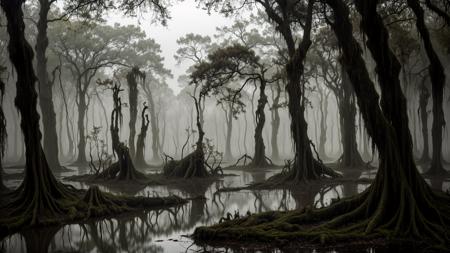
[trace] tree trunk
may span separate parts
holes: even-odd
[[[85,125],[84,125],[87,108],[85,93],[79,90],[78,116],[78,133],[79,137],[78,148],[78,157],[75,163],[80,165],[85,164],[87,163],[85,149],[86,151]]]
[[[429,149],[428,130],[428,114],[427,107],[430,94],[428,90],[425,85],[425,83],[426,77],[425,76],[420,87],[419,102],[419,112],[422,125],[422,129],[423,147],[422,155],[419,162],[422,163],[426,163],[430,161]]]
[[[233,104],[231,103],[228,110],[225,112],[227,112],[226,117],[226,123],[227,127],[226,134],[225,151],[224,158],[226,161],[230,161],[233,160],[233,157],[231,149],[232,130],[233,126]]]
[[[61,167],[59,161],[58,139],[56,127],[56,116],[53,103],[52,90],[53,84],[49,79],[47,68],[47,64],[46,51],[48,46],[47,27],[47,18],[50,8],[50,4],[48,0],[39,0],[40,5],[39,18],[37,25],[37,32],[35,51],[36,49],[36,60],[37,76],[39,83],[39,99],[41,110],[44,135],[44,149],[49,165],[52,170],[59,170]]]
[[[257,109],[255,113],[256,117],[256,125],[254,139],[255,137],[255,153],[252,161],[250,166],[255,167],[266,167],[269,165],[266,159],[265,150],[264,140],[262,134],[265,122],[265,114],[264,110],[267,103],[267,97],[265,93],[266,81],[261,79],[260,82],[260,95],[257,106]]]
[[[72,131],[71,131],[73,128],[72,123],[73,122],[69,120],[69,113],[66,95],[64,89],[62,85],[61,74],[61,72],[59,72],[59,85],[61,92],[64,105],[65,115],[66,131],[68,143],[68,151],[66,157],[67,158],[73,158],[74,146],[74,141],[72,137]],[[60,138],[62,138],[61,135]],[[62,125],[62,120],[61,123]]]
[[[416,27],[422,40],[430,64],[428,68],[430,78],[432,86],[433,108],[432,140],[433,150],[431,169],[427,173],[432,175],[445,174],[448,172],[443,168],[442,161],[442,151],[443,129],[445,125],[443,106],[444,87],[446,78],[445,76],[444,69],[440,60],[433,47],[429,33],[425,23],[424,12],[418,0],[408,0],[407,3],[414,13],[416,17]]]
[[[97,175],[97,179],[112,179],[120,181],[128,181],[144,179],[146,178],[144,174],[136,170],[130,155],[128,147],[124,143],[120,142],[119,132],[120,130],[120,126],[122,123],[122,104],[121,99],[119,95],[122,90],[118,84],[114,84],[112,88],[113,94],[113,102],[114,106],[111,115],[111,121],[110,130],[112,142],[113,151],[117,157],[118,161],[114,163],[109,167],[101,173]]]
[[[279,102],[281,94],[281,88],[279,83],[277,83],[276,94],[273,98],[272,115],[271,113],[272,119],[272,123],[271,121],[272,129],[271,135],[272,155],[272,160],[279,161],[280,157],[278,145],[278,134],[280,125],[279,106]]]
[[[342,67],[342,85],[341,83],[342,90],[342,95],[338,100],[338,108],[340,116],[341,144],[342,142],[343,152],[338,165],[342,168],[358,168],[364,165],[364,163],[358,150],[356,136],[356,107],[354,99],[354,92],[351,86],[351,83],[348,77],[348,75],[345,71],[345,67]]]
[[[141,129],[137,139],[135,163],[137,167],[146,167],[148,166],[145,160],[144,149],[145,151],[145,141],[149,123],[148,115],[145,113],[148,108],[144,102],[144,107],[141,114]]]
[[[203,96],[200,93],[198,101],[194,96],[197,117],[196,118],[196,124],[198,132],[198,138],[196,143],[196,147],[194,151],[185,157],[178,161],[173,160],[166,163],[163,169],[163,173],[166,177],[185,178],[185,179],[197,177],[205,177],[209,175],[205,163],[205,156],[203,146],[204,146],[203,142],[204,134],[202,126],[200,119],[200,107]]]
[[[8,22],[7,28],[10,40],[8,48],[10,59],[17,72],[16,94],[15,104],[21,115],[21,128],[24,135],[26,150],[26,156],[25,177],[22,183],[16,191],[14,199],[10,205],[16,209],[13,211],[16,220],[10,222],[27,223],[35,224],[46,220],[49,217],[54,217],[58,214],[67,214],[68,210],[64,208],[64,204],[77,198],[67,190],[65,186],[58,182],[53,175],[50,169],[41,145],[41,133],[39,127],[39,115],[37,111],[37,94],[34,87],[36,80],[32,64],[33,56],[33,51],[30,45],[26,40],[24,35],[25,27],[23,19],[22,5],[24,1],[18,0],[2,0],[0,3],[6,15]]]
[[[155,161],[160,161],[159,150],[159,145],[160,147],[159,140],[159,128],[157,122],[157,118],[155,108],[155,106],[152,93],[151,92],[149,88],[147,94],[147,99],[149,103],[150,116],[150,120],[152,137],[152,160]]]
[[[293,232],[303,239],[324,245],[328,242],[349,242],[357,237],[361,239],[382,238],[388,242],[394,239],[404,239],[428,249],[434,246],[438,250],[446,250],[449,244],[448,232],[450,224],[450,197],[441,191],[433,191],[418,172],[413,160],[411,136],[408,127],[406,104],[398,79],[397,60],[388,46],[388,33],[377,10],[378,0],[355,0],[356,10],[361,14],[361,27],[368,39],[366,43],[374,58],[382,92],[380,109],[378,94],[366,68],[360,45],[353,35],[349,9],[344,0],[325,0],[333,11],[334,20],[331,25],[338,39],[338,44],[342,51],[342,60],[354,88],[358,104],[368,132],[379,151],[380,165],[374,182],[362,193],[354,197],[346,198],[324,208],[272,215],[268,221],[256,222],[234,222],[211,229],[198,227],[193,237],[202,239],[214,237],[218,238],[237,239],[242,238],[242,230],[247,235],[254,235],[257,239],[261,231],[272,231],[259,238],[266,240],[294,240]],[[307,230],[302,229],[306,224]]]
[[[329,158],[326,153],[325,148],[326,143],[327,139],[327,126],[328,106],[328,94],[322,94],[326,91],[321,91],[319,103],[320,115],[320,131],[319,144],[318,153],[321,158],[321,159],[328,160]]]
[[[328,168],[314,158],[311,148],[311,142],[307,134],[307,123],[305,119],[305,108],[303,99],[302,84],[301,82],[304,69],[304,63],[307,52],[311,44],[310,38],[310,34],[314,1],[308,1],[308,20],[304,31],[304,35],[300,44],[296,50],[290,49],[290,59],[286,66],[287,83],[286,90],[289,98],[288,105],[288,109],[291,119],[291,125],[290,127],[294,145],[295,156],[293,166],[289,174],[284,180],[299,182],[319,179],[325,176],[336,177],[340,175]]]
[[[138,68],[134,67],[130,72],[128,72],[126,77],[129,90],[129,107],[130,111],[129,132],[129,136],[128,143],[130,155],[133,157],[135,156],[135,139],[136,131],[137,109],[138,95],[137,82],[137,78],[140,73],[141,73]]]

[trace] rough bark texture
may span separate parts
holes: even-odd
[[[150,122],[149,121],[148,115],[146,113],[146,109],[147,111],[148,107],[145,102],[144,105],[141,115],[141,129],[137,139],[135,163],[137,167],[147,167],[148,165],[145,160],[144,149],[145,151],[145,141],[148,128]]]
[[[13,226],[17,223],[29,223],[34,224],[44,222],[50,219],[70,212],[62,202],[68,203],[76,201],[75,195],[65,186],[56,180],[50,169],[44,154],[41,144],[41,133],[39,129],[39,115],[36,109],[37,105],[37,94],[35,90],[35,85],[36,79],[32,65],[33,55],[33,50],[25,38],[24,31],[25,25],[23,21],[22,3],[25,1],[17,0],[2,0],[0,3],[6,15],[8,22],[7,28],[10,39],[8,48],[11,61],[15,68],[17,73],[17,81],[16,86],[17,92],[15,104],[21,115],[21,128],[24,135],[26,150],[25,178],[19,188],[13,192],[13,200],[9,203],[8,207],[15,210],[9,214],[14,214],[14,217],[4,220],[0,223]]]
[[[59,161],[58,139],[56,127],[56,116],[53,101],[53,94],[52,90],[53,86],[53,82],[49,80],[49,77],[47,69],[47,62],[46,51],[48,46],[47,25],[48,23],[47,18],[50,8],[51,3],[47,0],[39,0],[40,7],[39,14],[39,19],[37,23],[37,32],[35,49],[36,51],[36,70],[39,83],[39,101],[41,109],[44,136],[43,145],[49,165],[52,170],[59,170],[61,167]]]
[[[267,167],[269,164],[266,159],[265,150],[265,146],[263,136],[263,130],[265,122],[265,114],[264,110],[267,103],[267,97],[265,93],[266,82],[264,80],[260,80],[260,96],[258,102],[257,109],[255,113],[256,115],[256,125],[254,139],[255,137],[255,151],[253,159],[250,166],[257,167]]]
[[[443,174],[447,173],[442,164],[442,151],[443,129],[445,125],[445,121],[443,107],[444,86],[446,78],[445,76],[444,69],[440,60],[433,47],[429,33],[425,23],[424,12],[418,0],[408,0],[407,3],[414,13],[416,17],[416,27],[421,37],[430,64],[428,68],[430,78],[432,86],[433,108],[432,139],[433,151],[431,167],[427,174]]]

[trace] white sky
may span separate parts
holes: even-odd
[[[124,17],[119,13],[110,15],[107,19],[109,23],[130,24],[138,25],[146,32],[147,36],[152,38],[161,45],[162,55],[164,58],[165,67],[171,70],[173,78],[168,80],[168,84],[177,94],[181,90],[177,81],[178,77],[184,74],[191,62],[186,62],[180,65],[177,64],[173,56],[178,48],[176,41],[179,37],[183,36],[188,33],[191,33],[212,36],[215,32],[217,27],[233,24],[233,18],[227,18],[222,15],[213,12],[209,15],[206,10],[198,8],[194,0],[186,0],[184,1],[175,3],[169,8],[171,19],[167,21],[167,26],[163,27],[160,23],[152,23],[152,13],[145,13],[137,17]]]

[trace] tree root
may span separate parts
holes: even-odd
[[[201,177],[205,177],[209,175],[206,169],[204,156],[201,149],[197,149],[187,156],[182,159],[178,161],[174,160],[168,161],[165,165],[163,169],[163,174],[167,177],[184,178]]]
[[[353,197],[342,199],[328,207],[319,209],[313,209],[309,207],[300,210],[285,212],[270,212],[258,214],[236,220],[226,222],[209,227],[198,227],[194,233],[195,241],[206,241],[231,240],[239,242],[249,241],[262,242],[272,241],[276,243],[292,242],[293,240],[319,244],[343,242],[358,239],[366,240],[371,238],[400,239],[413,240],[419,242],[425,247],[431,246],[439,250],[448,250],[450,239],[449,233],[450,225],[450,196],[440,192],[434,192],[426,186],[419,183],[416,191],[423,191],[419,197],[411,189],[403,186],[398,194],[400,202],[394,203],[389,200],[392,196],[386,191],[376,190],[382,185],[375,181],[366,191]]]
[[[156,208],[163,208],[171,206],[185,204],[187,201],[176,196],[164,197],[141,197],[117,196],[107,193],[101,192],[97,186],[90,187],[87,191],[83,190],[78,190],[72,187],[58,182],[58,186],[61,195],[57,196],[48,194],[43,194],[37,193],[33,195],[23,194],[23,186],[9,195],[8,203],[1,207],[0,230],[2,235],[11,233],[21,228],[31,226],[44,226],[65,223],[92,218],[120,214],[120,213],[146,210]]]

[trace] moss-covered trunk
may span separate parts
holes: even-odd
[[[35,90],[35,85],[36,79],[32,63],[33,57],[33,51],[30,45],[25,38],[24,31],[25,26],[23,19],[22,5],[24,1],[18,0],[2,0],[0,3],[8,22],[7,28],[10,40],[8,48],[10,59],[17,72],[16,94],[15,104],[19,111],[21,116],[21,128],[24,136],[26,151],[26,156],[25,177],[22,183],[14,193],[14,197],[9,206],[15,209],[12,213],[16,216],[7,222],[11,225],[22,223],[27,223],[36,224],[53,218],[59,214],[62,215],[67,214],[68,210],[62,207],[69,202],[76,200],[75,196],[67,190],[65,186],[58,182],[53,175],[49,167],[41,145],[41,134],[39,126],[39,115],[37,111],[37,94]]]
[[[122,124],[122,102],[119,94],[123,91],[118,84],[114,84],[112,88],[113,94],[113,100],[114,108],[111,114],[111,121],[110,130],[112,142],[113,151],[116,156],[118,161],[105,170],[103,172],[96,176],[99,179],[113,179],[123,181],[137,180],[141,179],[145,179],[145,175],[140,172],[136,170],[129,151],[128,147],[124,143],[120,142],[119,131]]]
[[[267,103],[267,97],[265,93],[266,82],[262,79],[260,82],[260,94],[259,98],[256,113],[255,111],[256,117],[256,125],[254,139],[255,137],[255,151],[251,166],[256,167],[265,167],[269,165],[266,159],[265,150],[264,140],[262,134],[265,122],[265,114],[264,110]]]
[[[135,156],[135,139],[136,131],[137,109],[138,97],[137,80],[137,76],[139,72],[138,68],[134,68],[129,72],[128,72],[126,77],[129,90],[128,94],[129,96],[129,107],[130,111],[129,130],[129,134],[128,143],[130,155],[133,157]]]

